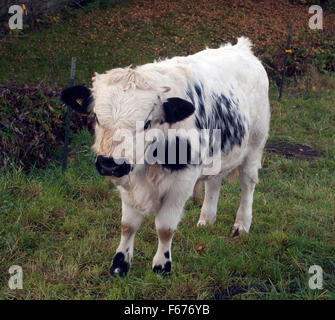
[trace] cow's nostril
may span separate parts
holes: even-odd
[[[114,168],[118,166],[119,165],[115,162],[113,157],[109,157],[99,156],[97,158],[97,162],[101,167],[110,168],[110,169]]]

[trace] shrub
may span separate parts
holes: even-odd
[[[7,167],[8,164],[13,164],[29,169],[34,166],[40,168],[45,167],[53,154],[62,144],[64,140],[66,107],[58,100],[59,93],[56,89],[36,87],[32,88],[0,87],[0,111],[1,115],[0,126],[1,135],[0,146],[0,163],[1,167]],[[72,113],[71,129],[75,131],[86,126],[86,120],[75,113]]]

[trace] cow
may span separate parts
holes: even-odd
[[[158,237],[158,248],[152,263],[152,271],[165,275],[171,274],[172,266],[171,244],[174,234],[182,217],[186,201],[195,193],[199,194],[199,185],[205,184],[205,191],[198,226],[213,224],[216,219],[218,199],[223,178],[237,171],[240,177],[241,200],[232,229],[232,236],[237,236],[244,232],[248,233],[252,222],[252,207],[254,190],[257,183],[263,150],[269,132],[270,108],[268,93],[269,83],[266,72],[260,61],[252,52],[252,45],[249,39],[241,36],[235,45],[228,43],[214,49],[209,48],[189,56],[179,56],[134,67],[116,68],[102,74],[95,73],[91,90],[84,86],[75,86],[62,90],[61,101],[81,113],[93,114],[96,120],[95,131],[95,140],[92,148],[96,155],[96,169],[102,175],[112,180],[120,194],[122,204],[121,239],[112,263],[110,275],[122,277],[126,276],[132,262],[135,235],[146,215],[155,214],[155,224]],[[199,143],[192,143],[187,131],[207,133],[193,140]],[[155,129],[163,133],[150,140],[145,138]],[[128,132],[136,141],[136,149],[133,143],[119,132]],[[137,146],[141,135],[145,137],[143,145]],[[173,161],[169,161],[171,154],[175,156]],[[137,157],[137,148],[142,150]],[[178,158],[183,153],[183,162]],[[217,169],[210,171],[214,164]]]

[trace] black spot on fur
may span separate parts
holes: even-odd
[[[245,134],[245,129],[244,122],[235,102],[231,99],[228,98],[223,95],[214,95],[216,101],[214,111],[215,109],[218,116],[218,123],[213,126],[220,127],[221,123],[221,150],[228,152],[236,145],[241,145],[243,138]]]
[[[111,276],[115,276],[119,275],[121,278],[125,276],[126,276],[127,273],[129,269],[129,265],[128,262],[125,261],[125,256],[122,252],[118,252],[115,256],[113,260],[113,263],[111,268],[110,271]],[[116,270],[119,269],[118,271]]]
[[[191,146],[188,140],[184,138],[179,138],[178,135],[175,139],[171,139],[166,141],[165,150],[165,160],[163,165],[162,163],[162,167],[170,170],[171,171],[176,171],[181,170],[186,168],[191,161]]]
[[[191,99],[192,104],[195,106],[195,102],[193,92],[191,86],[188,85],[187,91],[186,92],[187,96]]]
[[[79,86],[75,86],[64,89],[61,94],[61,101],[72,108],[76,111],[82,114],[89,114],[90,112],[90,106],[93,100],[90,90],[84,86],[78,85]]]
[[[181,137],[177,135],[173,137],[167,137],[160,143],[164,144],[163,146],[155,144],[150,145],[146,153],[146,160],[151,164],[156,163],[160,165],[164,168],[170,170],[171,172],[180,170],[184,169],[188,167],[192,160],[191,145],[187,138]],[[158,150],[162,150],[162,154],[158,154]]]
[[[194,113],[195,109],[194,105],[188,101],[185,100],[180,98],[175,97],[167,99],[167,102],[163,103],[163,108],[166,122],[172,124],[183,120],[190,116],[190,115]]]
[[[208,144],[209,157],[211,156],[220,149],[225,153],[229,153],[235,145],[241,145],[244,136],[246,131],[245,126],[245,119],[241,114],[238,107],[238,99],[234,100],[231,90],[228,97],[223,94],[211,94],[211,99],[206,103],[211,103],[211,104],[206,113],[205,105],[206,101],[205,101],[203,84],[200,82],[193,85],[193,88],[189,85],[186,93],[196,108],[194,120],[195,121],[195,125],[199,130],[204,129],[209,129]],[[220,131],[221,145],[217,145],[215,133],[216,129]],[[203,140],[200,135],[200,144],[203,144]]]
[[[164,254],[165,258],[168,259],[170,258],[170,254],[169,251],[166,251]]]
[[[206,118],[205,105],[204,106],[203,88],[202,83],[200,83],[200,85],[195,84],[195,86],[194,86],[198,99],[198,111],[201,118]]]

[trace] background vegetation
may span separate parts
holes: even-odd
[[[44,167],[63,138],[62,125],[64,121],[65,110],[58,102],[57,98],[61,89],[68,85],[71,58],[75,55],[78,59],[76,82],[89,85],[94,72],[104,72],[110,68],[150,62],[159,57],[167,57],[190,54],[202,49],[206,46],[215,47],[227,41],[235,42],[237,37],[243,35],[250,37],[254,45],[254,51],[262,60],[275,87],[280,83],[289,23],[293,22],[292,54],[289,55],[287,74],[295,79],[307,73],[309,67],[313,66],[316,72],[327,73],[335,70],[335,15],[325,10],[323,31],[309,30],[308,25],[308,6],[294,4],[288,1],[218,1],[214,0],[200,1],[154,1],[150,0],[130,1],[99,0],[83,2],[76,8],[68,7],[52,16],[46,15],[36,18],[30,26],[26,24],[24,30],[14,30],[10,37],[2,39],[0,50],[0,113],[6,115],[0,122],[4,136],[0,143],[0,165],[11,161],[29,169],[31,166]],[[74,130],[82,128],[83,122],[77,118],[72,126]]]

